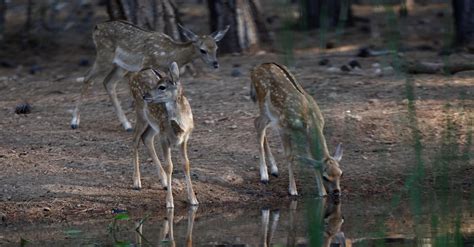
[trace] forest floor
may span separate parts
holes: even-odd
[[[159,185],[156,170],[142,146],[141,151],[143,190],[132,190],[132,168],[131,134],[122,129],[101,83],[96,83],[91,94],[83,103],[80,129],[70,129],[71,112],[82,86],[80,78],[84,76],[89,66],[80,66],[81,61],[93,61],[95,54],[88,37],[82,36],[77,42],[85,41],[86,45],[61,45],[59,49],[48,45],[46,50],[28,49],[23,50],[14,44],[7,45],[2,59],[9,59],[16,64],[13,68],[0,67],[0,223],[7,225],[31,222],[57,222],[95,218],[110,214],[113,209],[164,211],[165,193]],[[343,200],[365,199],[386,200],[396,193],[403,192],[407,181],[416,167],[413,128],[418,128],[423,149],[421,153],[425,168],[423,188],[432,188],[436,181],[436,163],[442,150],[454,146],[459,157],[472,155],[471,139],[472,131],[474,73],[464,72],[452,75],[407,75],[398,73],[390,68],[391,55],[362,58],[354,55],[361,46],[373,45],[377,49],[390,46],[390,41],[383,41],[387,21],[383,13],[368,14],[369,8],[358,7],[355,13],[370,19],[377,24],[358,23],[341,34],[328,33],[328,38],[335,48],[318,50],[319,38],[316,32],[294,34],[295,47],[290,70],[309,93],[316,99],[326,120],[325,134],[331,153],[339,142],[343,143],[344,155],[340,165],[345,174],[341,181]],[[287,192],[288,175],[279,139],[274,131],[269,130],[270,142],[280,168],[280,176],[266,185],[259,183],[257,143],[253,121],[258,114],[257,107],[249,98],[249,69],[262,62],[283,61],[283,55],[275,50],[251,55],[219,55],[221,68],[216,71],[204,68],[205,73],[197,77],[184,74],[182,80],[193,111],[195,127],[189,143],[189,158],[191,162],[193,186],[203,209],[249,207],[292,200]],[[441,57],[438,52],[442,49],[450,14],[445,5],[432,5],[401,21],[401,57],[431,62],[473,61],[474,55],[461,51]],[[466,197],[472,192],[473,160],[459,158],[450,161],[448,176],[457,178],[450,181],[450,186]],[[175,205],[179,211],[186,208],[186,192],[180,160],[176,158],[173,182]],[[314,183],[310,176],[303,175],[308,168],[298,167],[296,172],[297,184],[302,197],[314,195]],[[121,83],[117,89],[128,118],[134,121],[134,112],[126,83]],[[415,96],[414,105],[416,115],[410,110],[407,98],[407,85],[413,85]],[[30,114],[15,114],[15,105],[27,101],[32,107]],[[355,58],[360,64],[361,70],[339,71],[340,67]],[[333,67],[318,65],[323,56],[327,57]],[[373,35],[378,25],[381,33]],[[202,62],[197,61],[198,67],[205,67]],[[363,32],[369,27],[373,34]]]

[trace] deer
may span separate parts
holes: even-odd
[[[287,216],[287,220],[285,220],[287,232],[286,246],[299,246],[303,245],[308,246],[323,246],[328,247],[333,246],[330,244],[341,244],[338,246],[343,246],[347,242],[343,232],[341,230],[344,220],[341,209],[341,204],[339,199],[330,197],[324,197],[322,198],[316,198],[311,201],[310,206],[306,205],[306,207],[316,214],[315,215],[314,222],[309,222],[309,224],[314,226],[320,223],[322,227],[317,231],[313,231],[310,233],[315,235],[320,234],[321,238],[319,239],[322,243],[314,243],[310,241],[309,243],[303,243],[301,238],[298,237],[298,226],[300,225],[297,219],[298,211],[298,200],[291,200],[288,210]],[[280,215],[280,209],[272,210],[268,208],[263,208],[261,212],[262,238],[260,246],[272,246],[276,244],[272,241],[279,223]],[[286,215],[283,212],[283,217]]]
[[[96,25],[93,34],[93,39],[96,49],[96,58],[93,65],[84,78],[80,96],[73,111],[73,116],[70,125],[72,129],[78,129],[80,121],[80,108],[94,81],[101,80],[111,100],[118,118],[124,129],[129,132],[133,130],[131,125],[124,113],[122,109],[116,93],[116,85],[124,76],[128,72],[137,72],[144,68],[154,68],[165,71],[168,67],[170,63],[174,61],[181,65],[185,65],[199,57],[209,66],[216,69],[220,67],[216,56],[217,44],[225,35],[229,28],[228,26],[209,35],[197,35],[190,30],[180,25],[178,25],[182,34],[188,40],[185,42],[177,42],[167,35],[159,32],[148,31],[126,21],[118,20],[120,21],[110,21],[102,23]]]
[[[174,61],[169,68],[168,73],[164,73],[155,69],[145,69],[138,72],[131,72],[126,75],[129,83],[131,93],[135,101],[136,119],[136,128],[134,129],[132,146],[133,154],[133,164],[134,168],[133,177],[133,189],[141,190],[141,185],[138,149],[140,145],[140,140],[144,143],[150,156],[157,167],[161,183],[167,192],[166,197],[166,208],[174,208],[172,189],[172,180],[173,164],[171,158],[171,147],[179,146],[182,157],[184,161],[183,167],[187,189],[187,198],[190,205],[199,205],[193,190],[190,173],[190,164],[187,153],[187,143],[194,126],[192,111],[189,103],[184,94],[182,85],[180,79],[178,64]],[[158,134],[159,140],[167,166],[167,171],[165,172],[157,156],[154,146],[154,139]]]
[[[298,195],[293,171],[295,163],[300,164],[309,164],[319,167],[316,171],[316,177],[318,196],[325,196],[329,194],[337,197],[341,195],[340,180],[343,173],[339,165],[343,152],[341,144],[337,146],[334,156],[330,155],[323,132],[324,120],[319,107],[316,102],[302,87],[286,67],[277,63],[263,63],[253,68],[251,72],[251,80],[250,93],[252,100],[258,104],[260,114],[255,118],[254,123],[257,133],[257,138],[259,145],[259,155],[260,181],[266,185],[269,181],[266,159],[270,162],[272,176],[278,177],[278,168],[269,146],[266,136],[266,129],[272,125],[278,132],[282,142],[289,173],[289,193],[292,197]]]

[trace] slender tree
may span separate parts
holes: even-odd
[[[452,0],[453,12],[455,23],[455,30],[456,34],[455,39],[456,44],[462,46],[468,46],[474,48],[474,1],[470,0]]]
[[[221,42],[219,46],[220,51],[228,53],[253,52],[259,48],[261,42],[270,42],[270,38],[264,21],[260,3],[259,0],[208,0],[208,7],[210,15],[210,26],[212,31],[221,30],[225,28],[229,24],[231,28]]]
[[[321,27],[335,27],[342,21],[347,22],[343,24],[350,24],[352,20],[352,15],[350,5],[350,0],[300,0],[300,8],[301,18],[300,22],[303,29],[313,29]]]
[[[180,35],[177,25],[179,21],[178,10],[173,0],[107,0],[107,9],[109,16],[112,20],[122,19],[128,21],[146,29],[165,33],[176,39],[180,40]]]

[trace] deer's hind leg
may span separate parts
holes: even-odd
[[[267,184],[269,180],[267,167],[266,162],[266,156],[268,157],[272,166],[272,175],[278,175],[278,169],[276,168],[276,164],[272,154],[271,153],[268,143],[266,139],[266,130],[270,124],[270,119],[265,115],[261,114],[260,116],[256,118],[254,122],[257,133],[257,139],[259,143],[259,155],[260,159],[259,163],[260,169],[260,181],[265,184]]]
[[[181,149],[181,154],[183,158],[184,161],[183,168],[184,173],[187,187],[188,200],[189,204],[194,206],[199,204],[198,203],[195,194],[193,190],[191,179],[190,168],[190,164],[187,153],[187,145],[188,137],[185,137],[184,141],[182,142],[180,147]]]
[[[129,132],[133,130],[131,125],[124,113],[120,104],[120,102],[117,97],[116,90],[117,83],[121,80],[126,72],[126,71],[116,66],[114,66],[114,67],[111,71],[106,77],[103,83],[111,100],[114,107],[117,115],[124,129]]]
[[[101,72],[99,68],[98,62],[96,61],[84,78],[80,96],[76,102],[76,105],[73,111],[73,116],[70,125],[72,129],[76,129],[79,127],[80,119],[80,108],[82,104],[82,102],[89,92],[92,85],[93,85],[94,81],[96,78]]]

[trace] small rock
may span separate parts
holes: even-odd
[[[231,72],[231,76],[234,77],[238,77],[242,75],[242,71],[241,73],[240,68],[233,68]]]
[[[31,113],[31,105],[29,103],[25,102],[23,103],[18,104],[15,108],[15,113],[18,114],[27,114]]]
[[[43,210],[44,211],[48,212],[52,210],[48,207],[44,207]]]
[[[77,81],[79,83],[84,81],[84,77],[77,77],[76,79],[76,83]]]
[[[371,66],[374,68],[379,68],[380,66],[380,64],[378,63],[373,63]]]
[[[327,71],[330,72],[340,72],[341,71],[340,68],[334,67],[331,67],[327,68]]]
[[[407,105],[409,102],[409,100],[407,99],[405,99],[400,102],[404,105]]]
[[[335,43],[331,41],[328,41],[326,44],[326,49],[331,49],[335,48]]]
[[[342,65],[340,68],[340,70],[345,72],[349,72],[350,70],[349,66],[345,65]]]
[[[357,68],[361,68],[361,67],[360,63],[356,60],[351,60],[349,63],[349,65],[352,69]]]
[[[323,66],[329,65],[330,61],[329,59],[325,58],[321,59],[318,63],[318,65]]]
[[[213,120],[205,120],[204,123],[207,124],[212,125],[210,124],[215,124],[215,121]]]
[[[364,48],[360,48],[356,56],[361,57],[367,57],[371,56],[371,52],[370,52],[369,48],[365,47]]]
[[[377,68],[374,70],[374,74],[378,76],[379,76],[383,75],[382,70],[379,68]]]
[[[237,129],[237,125],[233,125],[228,128],[232,129]]]

